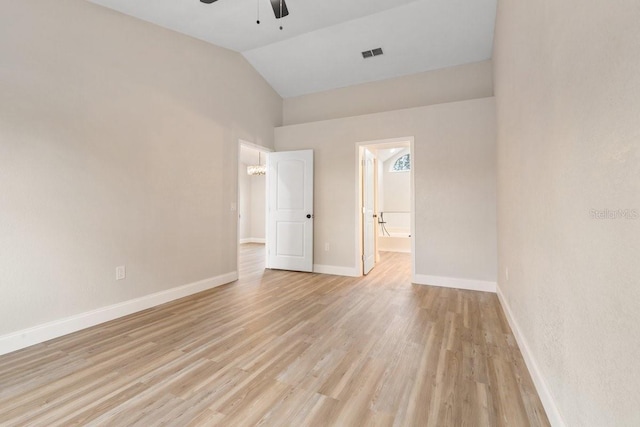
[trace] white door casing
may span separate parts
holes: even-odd
[[[376,259],[375,238],[376,225],[374,220],[375,210],[375,157],[371,151],[365,148],[363,154],[363,193],[363,222],[363,273],[366,275],[374,268]]]
[[[267,268],[309,272],[313,271],[313,150],[295,151],[270,153],[268,159],[267,183],[268,187],[267,238]]]

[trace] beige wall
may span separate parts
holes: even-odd
[[[251,237],[255,239],[265,239],[265,234],[266,196],[265,194],[266,190],[266,177],[262,175],[251,177],[251,192],[252,196],[251,205]]]
[[[252,206],[251,202],[252,194],[252,190],[251,177],[247,174],[246,169],[248,165],[244,163],[240,163],[238,174],[238,211],[239,215],[238,226],[239,240],[252,238],[251,228],[252,216]]]
[[[493,96],[493,81],[491,60],[437,70],[376,82],[369,83],[292,98],[285,98],[284,103],[284,125],[288,125],[389,111]]]
[[[382,172],[383,186],[382,190],[384,194],[382,206],[383,211],[411,211],[411,181],[409,172],[394,172],[391,170],[398,158],[407,154],[409,149],[401,151],[397,154],[386,160],[383,164]]]
[[[0,14],[0,335],[230,272],[236,270],[236,213],[230,210],[236,199],[238,138],[267,146],[273,146],[273,128],[281,124],[282,100],[240,55],[160,28],[80,0],[50,1],[23,0],[1,2]],[[114,277],[116,265],[127,265],[127,280],[115,282]]]
[[[411,204],[411,176],[410,172],[395,172],[391,170],[398,158],[409,153],[409,149],[404,149],[382,163],[381,185],[378,190],[378,196],[381,192],[383,197],[379,197],[379,210],[385,212],[384,217],[386,223],[385,227],[389,233],[400,232],[406,235],[410,232],[411,224],[410,218]]]
[[[266,189],[265,184],[265,175],[248,176],[247,171],[247,164],[241,163],[239,173],[239,212],[240,216],[239,223],[239,239],[252,240],[265,240],[265,222],[266,208],[265,193]]]
[[[638,363],[640,342],[640,219],[595,219],[592,210],[640,209],[640,8],[637,0],[617,0],[612,2],[500,0],[494,57],[498,124],[499,182],[499,287],[537,368],[532,371],[544,381],[558,412],[550,411],[553,419],[563,418],[567,426],[640,426],[640,369]]]
[[[416,256],[418,274],[489,281],[496,281],[495,107],[493,97],[348,118],[276,128],[276,149],[280,151],[312,148],[315,154],[315,235],[314,264],[356,269],[356,177],[356,142],[415,136],[413,160],[415,178]],[[330,251],[325,251],[325,243],[330,243]]]

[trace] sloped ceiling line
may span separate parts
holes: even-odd
[[[263,77],[285,98],[489,59],[492,55],[493,35],[497,0],[351,0],[347,2],[343,0],[287,0],[290,15],[277,21],[267,0],[221,0],[209,5],[193,0],[88,0],[95,3],[184,34],[242,53]],[[360,52],[375,47],[383,47],[385,54],[365,61]],[[260,8],[260,25],[255,24],[258,4]]]

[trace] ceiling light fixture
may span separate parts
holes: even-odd
[[[251,176],[267,175],[266,174],[266,165],[263,165],[261,161],[261,154],[262,153],[258,152],[259,156],[259,160],[257,165],[253,165],[247,166],[247,174]]]

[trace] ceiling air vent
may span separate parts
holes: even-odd
[[[362,53],[363,58],[370,58],[374,56],[378,56],[383,54],[382,48],[375,48],[375,49],[364,51]]]

